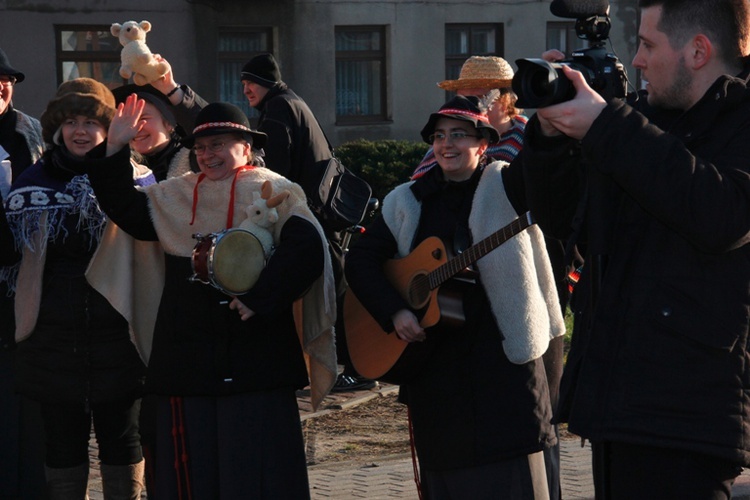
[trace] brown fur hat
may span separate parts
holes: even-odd
[[[90,78],[76,78],[62,83],[58,88],[56,95],[48,104],[46,109],[40,117],[44,141],[49,144],[54,144],[53,137],[66,118],[74,117],[80,115],[96,119],[107,129],[115,111],[115,100],[111,91],[103,84]]]

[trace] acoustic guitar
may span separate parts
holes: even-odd
[[[424,239],[409,255],[399,259],[391,259],[384,264],[384,271],[389,281],[407,302],[412,310],[423,314],[419,324],[424,328],[442,325],[454,325],[463,323],[462,287],[460,280],[447,281],[456,276],[479,259],[534,223],[529,211],[509,224],[468,248],[460,254],[449,259],[443,242],[437,236]],[[344,324],[349,354],[355,368],[361,376],[397,384],[405,383],[410,377],[419,372],[421,364],[429,354],[429,342],[408,343],[400,339],[394,332],[386,333],[349,288],[344,299]]]

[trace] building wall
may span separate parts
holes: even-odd
[[[16,87],[14,106],[38,118],[57,87],[54,24],[86,24],[149,20],[154,25],[147,41],[153,52],[161,53],[171,62],[177,81],[190,84],[209,101],[217,99],[215,54],[218,26],[246,25],[273,26],[276,52],[284,79],[313,109],[334,145],[357,138],[419,140],[419,132],[430,113],[436,110],[445,99],[445,93],[436,86],[445,74],[445,23],[504,23],[504,57],[515,67],[515,59],[538,56],[545,50],[546,22],[561,21],[550,14],[548,1],[528,1],[382,0],[223,0],[111,0],[24,2],[0,0],[0,44],[15,66],[26,73],[27,80]],[[366,125],[337,125],[335,121],[335,65],[334,26],[363,25],[387,25],[388,121]],[[636,48],[636,0],[612,1],[612,45],[634,81],[635,73],[629,65]]]

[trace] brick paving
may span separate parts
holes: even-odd
[[[413,467],[410,454],[383,457],[365,463],[357,462],[343,462],[309,466],[309,473],[311,496],[313,500],[346,500],[363,499],[374,500],[409,499],[413,500],[417,498]],[[564,500],[586,500],[595,498],[591,468],[591,451],[588,442],[583,448],[578,438],[561,439],[561,483]],[[372,390],[331,394],[326,398],[317,412],[312,412],[308,391],[299,391],[298,398],[301,419],[304,420],[328,413],[343,410],[384,394],[397,390],[396,386],[382,384]],[[91,500],[103,500],[95,441],[92,436],[92,464],[89,487]],[[750,470],[745,470],[734,485],[732,497],[736,500],[750,500]]]

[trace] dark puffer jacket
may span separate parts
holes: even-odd
[[[570,422],[570,430],[586,438],[690,450],[750,465],[750,378],[747,347],[750,318],[750,94],[745,79],[724,77],[715,82],[699,102],[682,115],[650,109],[643,97],[633,107],[618,100],[607,105],[579,145],[567,138],[542,138],[536,118],[530,123],[524,155],[531,209],[546,230],[559,232],[571,227],[571,219],[561,216],[577,203],[582,191],[574,189],[577,177],[590,187],[590,199],[602,194],[603,202],[588,210],[587,224],[576,243],[588,247],[587,263],[573,298],[576,327],[563,381],[559,420]]]
[[[62,226],[47,243],[40,309],[36,325],[31,335],[17,345],[17,388],[19,392],[39,401],[79,403],[83,406],[90,403],[140,397],[145,372],[145,368],[131,340],[126,320],[97,292],[86,281],[85,272],[97,245],[96,234],[85,229],[97,222],[84,216],[80,223],[78,213],[74,211],[60,216]],[[75,172],[58,168],[44,159],[23,173],[17,185],[28,184],[30,179],[55,179],[68,183],[74,176]]]

